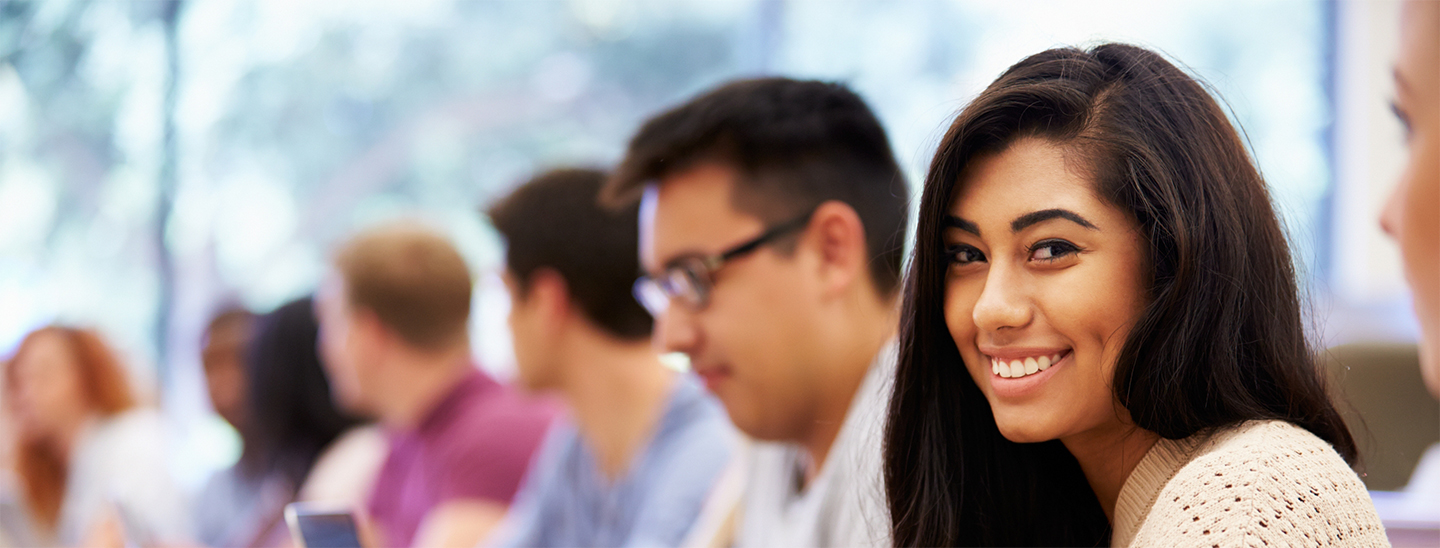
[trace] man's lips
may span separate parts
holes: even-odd
[[[713,365],[709,366],[703,366],[693,367],[694,373],[704,381],[708,389],[713,391],[718,383],[730,376],[730,371],[728,367],[722,366]]]

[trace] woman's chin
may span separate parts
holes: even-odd
[[[1000,420],[997,416],[997,427],[1004,438],[1015,443],[1038,443],[1058,439],[1055,433],[1032,420],[1028,421],[1022,419],[1012,420]]]

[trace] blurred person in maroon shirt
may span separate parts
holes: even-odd
[[[527,398],[489,377],[472,363],[466,328],[470,310],[472,282],[467,265],[449,241],[429,230],[410,224],[390,224],[367,231],[347,242],[337,253],[317,298],[322,356],[331,379],[332,394],[343,407],[377,418],[385,429],[391,448],[369,499],[367,535],[379,546],[472,546],[502,518],[556,410],[549,404]]]

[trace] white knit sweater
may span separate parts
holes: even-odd
[[[1300,427],[1281,421],[1253,421],[1228,429],[1179,440],[1160,440],[1139,463],[1122,488],[1115,507],[1112,546],[1157,547],[1389,546],[1385,531],[1362,482],[1329,444]]]

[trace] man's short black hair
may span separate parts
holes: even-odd
[[[488,210],[488,215],[507,243],[506,265],[519,286],[522,296],[528,292],[531,276],[540,268],[552,268],[564,279],[570,298],[590,321],[613,336],[625,340],[645,339],[651,335],[653,320],[634,298],[631,289],[641,272],[638,257],[638,203],[617,209],[602,208],[597,199],[607,174],[589,169],[558,169],[540,175],[522,185]]]
[[[734,169],[738,174],[731,205],[770,224],[782,223],[832,199],[853,207],[864,226],[871,276],[878,292],[889,297],[898,289],[908,211],[908,189],[880,122],[860,97],[842,84],[781,78],[766,78],[731,82],[650,119],[631,140],[626,156],[606,184],[605,202],[622,205],[636,200],[646,185],[699,164],[713,162]]]

